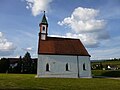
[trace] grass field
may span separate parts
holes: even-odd
[[[120,77],[120,70],[92,70],[92,76],[100,76],[113,77]]]
[[[99,78],[85,79],[77,79],[61,78],[35,78],[35,75],[27,74],[0,74],[0,89],[32,89],[49,90],[120,90],[120,80],[112,79]]]

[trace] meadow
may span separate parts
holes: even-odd
[[[72,78],[35,78],[35,75],[33,74],[0,74],[0,89],[32,89],[36,90],[34,89],[45,90],[119,90],[120,88],[120,81],[119,79],[101,78],[94,78],[88,79],[78,78],[80,79]]]
[[[92,76],[96,77],[97,76],[112,77],[116,77],[120,78],[120,70],[92,70]]]

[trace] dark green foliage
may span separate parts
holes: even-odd
[[[20,56],[17,67],[17,72],[20,73],[21,73],[22,65],[22,57]]]
[[[24,55],[23,59],[20,55],[20,58],[11,58],[5,59],[7,58],[2,58],[0,61],[0,73],[7,73],[5,72],[10,73],[25,73],[26,74],[31,73],[35,73],[33,74],[37,73],[37,59],[32,59],[30,53],[28,52]]]
[[[31,59],[31,56],[29,52],[27,52],[24,56],[22,60],[22,63],[21,67],[22,73],[37,73],[37,61],[35,59]]]
[[[33,74],[36,74],[37,72],[37,60],[33,59],[32,58],[32,63],[31,70]]]
[[[4,58],[3,57],[0,61],[0,72],[3,73],[7,73],[9,68],[9,63],[10,63],[8,59]]]
[[[15,63],[10,63],[10,67],[9,67],[9,70],[8,73],[21,73],[21,66],[22,66],[22,58],[21,58],[21,55],[20,58],[17,59],[18,61],[15,62]],[[14,60],[9,58],[9,62],[10,60]],[[16,65],[15,64],[16,64]],[[14,65],[15,65],[15,66]]]
[[[92,70],[92,75],[95,76],[93,77],[98,76],[111,77],[120,77],[120,71],[118,70],[113,71],[111,70]]]
[[[102,76],[113,77],[120,77],[120,71],[110,71],[102,73]]]
[[[31,56],[29,52],[27,52],[24,56],[22,61],[23,63],[22,67],[23,69],[23,73],[33,73],[31,72],[32,68],[32,61]]]

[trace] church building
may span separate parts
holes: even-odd
[[[39,34],[38,49],[38,54],[37,71],[37,77],[47,77],[70,78],[91,78],[91,71],[90,56],[89,54],[80,40],[80,39],[67,38],[57,37],[52,37],[48,36],[48,24],[44,11],[44,14],[41,23],[39,24],[40,30]]]

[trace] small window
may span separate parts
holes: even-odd
[[[47,62],[46,67],[46,71],[50,71],[49,64]]]
[[[69,71],[70,69],[68,62],[66,65],[66,71]]]
[[[86,70],[86,67],[84,62],[83,66],[83,70]]]
[[[43,26],[43,31],[45,31],[45,26]]]

